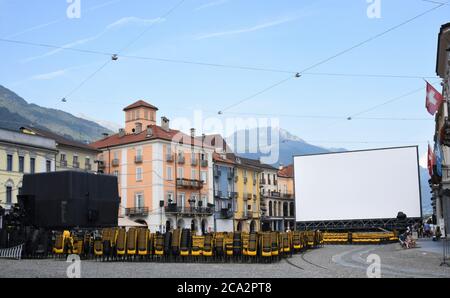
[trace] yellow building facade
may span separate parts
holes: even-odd
[[[235,231],[250,232],[258,232],[261,228],[261,209],[260,190],[259,177],[260,169],[256,166],[260,161],[245,158],[235,157],[235,190],[237,194],[236,203],[236,210],[234,220]]]

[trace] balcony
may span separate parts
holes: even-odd
[[[171,214],[185,216],[197,216],[197,215],[201,216],[201,215],[205,216],[209,216],[213,215],[213,208],[211,207],[178,207],[177,204],[169,204],[171,205],[165,207],[165,210],[164,208],[166,214]]]
[[[174,158],[173,160],[173,154],[169,154],[171,153],[167,154],[166,155],[166,161],[169,162],[173,162]]]
[[[214,193],[214,196],[217,198],[221,198],[222,196],[222,191],[217,191],[217,189]]]
[[[259,219],[260,217],[260,216],[259,212],[249,211],[248,210],[247,218],[250,219]]]
[[[228,197],[232,199],[234,199],[238,198],[238,193],[236,192],[228,192]]]
[[[251,200],[253,196],[254,195],[250,194],[244,193],[243,198],[245,200]]]
[[[125,211],[125,215],[128,216],[147,216],[149,213],[149,208],[147,207],[134,207],[132,208],[126,208]]]
[[[274,191],[270,193],[270,196],[273,197],[277,198],[281,198],[281,193],[280,192],[276,192]]]
[[[178,188],[184,188],[201,189],[203,186],[203,181],[199,180],[191,179],[177,178],[176,184]]]
[[[231,172],[228,172],[227,177],[228,180],[232,180],[234,176],[235,175]]]
[[[249,212],[240,212],[236,214],[238,216],[235,216],[239,218],[237,219],[242,219],[244,220],[249,218]]]
[[[282,197],[286,199],[293,199],[293,194],[289,193],[284,193],[283,195],[282,193]]]
[[[142,163],[143,161],[143,156],[141,155],[136,155],[135,158],[135,163]]]
[[[233,210],[230,208],[222,208],[220,211],[219,215],[218,213],[218,218],[223,219],[228,219],[233,218],[234,214]]]
[[[113,159],[112,162],[112,166],[115,166],[113,167],[119,166],[119,159]]]
[[[201,167],[208,167],[208,161],[206,160],[201,160],[200,163],[201,163]]]
[[[181,155],[178,155],[177,160],[178,164],[185,164],[185,157]]]

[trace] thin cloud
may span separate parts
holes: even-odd
[[[235,35],[253,32],[261,30],[280,25],[290,22],[295,20],[295,18],[284,18],[282,19],[265,23],[256,25],[255,26],[238,29],[234,30],[217,32],[211,33],[206,34],[197,36],[195,39],[198,40],[227,36]]]
[[[149,19],[145,19],[134,17],[124,17],[106,26],[104,30],[97,34],[86,38],[81,39],[68,43],[64,45],[59,48],[49,51],[41,55],[30,57],[23,60],[22,59],[22,63],[27,63],[36,60],[52,56],[62,51],[66,48],[71,48],[85,44],[94,41],[98,39],[111,30],[117,29],[129,25],[150,25],[154,23],[159,23],[165,20],[161,18]]]
[[[197,11],[209,8],[216,6],[222,5],[230,1],[228,0],[215,0],[217,1],[212,1],[205,4],[199,6],[194,9],[194,11]]]
[[[108,25],[106,28],[108,30],[132,24],[133,25],[140,25],[138,26],[146,25],[150,25],[156,23],[160,23],[166,20],[162,19],[164,18],[147,19],[143,19],[135,17],[124,17]]]
[[[47,73],[35,75],[30,78],[30,80],[49,80],[65,75],[67,72],[66,68],[61,70],[59,70]]]

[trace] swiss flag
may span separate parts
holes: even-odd
[[[427,82],[426,91],[426,107],[428,112],[432,115],[434,115],[438,110],[443,101],[443,97],[432,85]]]
[[[433,175],[433,171],[434,161],[435,160],[433,151],[430,146],[430,144],[428,144],[428,158],[427,165],[430,177]]]

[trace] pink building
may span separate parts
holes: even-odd
[[[90,145],[102,151],[99,157],[102,165],[98,167],[106,174],[118,175],[119,191],[121,198],[121,214],[137,222],[146,224],[152,232],[170,230],[176,227],[194,229],[199,233],[212,231],[214,226],[213,213],[213,174],[212,155],[214,151],[212,147],[204,145],[203,138],[195,136],[195,130],[191,130],[191,136],[170,128],[169,120],[162,116],[160,126],[156,122],[158,108],[144,101],[140,100],[124,108],[125,116],[125,129],[121,129],[118,133],[95,142]]]

